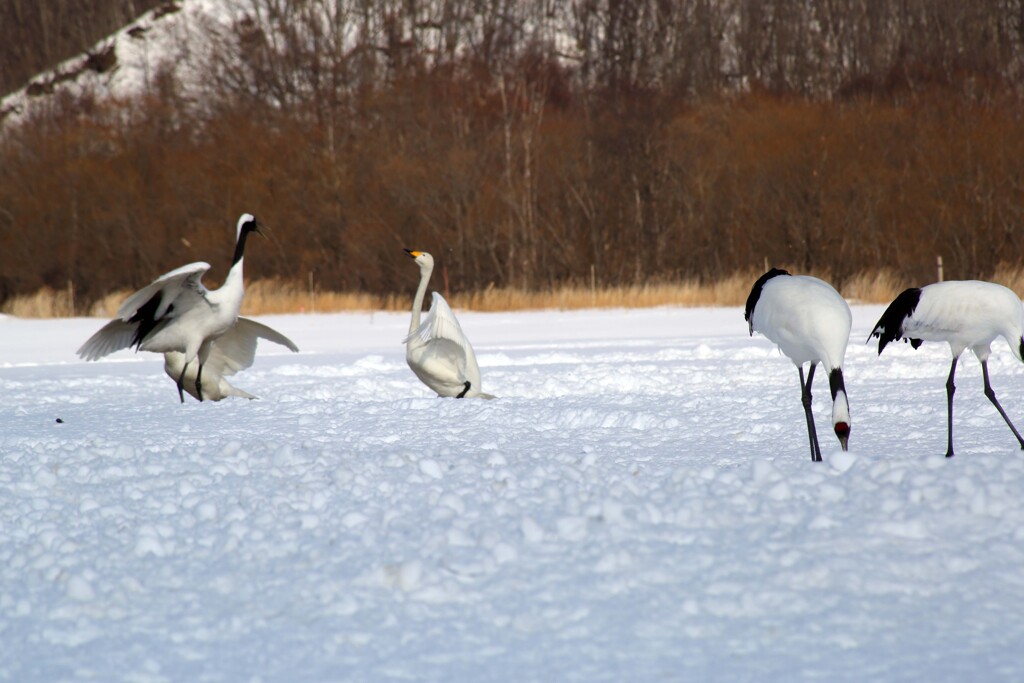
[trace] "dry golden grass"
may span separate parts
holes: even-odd
[[[132,292],[128,290],[119,290],[108,294],[101,299],[93,303],[89,311],[89,316],[110,318],[114,317],[120,305]]]
[[[853,302],[872,303],[887,303],[893,299],[908,286],[903,278],[892,270],[885,269],[871,272],[860,272],[849,278],[841,285],[840,290],[844,297]]]
[[[482,291],[456,294],[451,297],[451,305],[456,308],[481,311],[507,311],[537,309],[567,310],[589,308],[643,308],[669,305],[686,306],[739,305],[745,301],[752,279],[746,275],[735,275],[715,283],[701,283],[697,281],[593,288],[581,285],[569,285],[546,291],[530,291],[513,288],[489,288]],[[408,297],[401,297],[396,308],[403,309],[409,306]]]
[[[50,318],[67,317],[73,314],[73,296],[71,290],[62,290],[58,291],[48,288],[44,288],[33,294],[15,297],[9,300],[0,308],[0,312],[20,318]]]
[[[546,291],[530,291],[514,288],[489,288],[481,291],[452,294],[448,299],[454,308],[474,311],[563,310],[594,308],[641,308],[661,306],[742,306],[754,281],[761,272],[743,271],[714,282],[704,282],[697,280],[629,286],[592,288],[584,285],[569,285]],[[365,293],[311,291],[301,285],[273,280],[264,280],[248,284],[242,311],[244,315],[288,313],[319,313],[349,311],[404,311],[411,305],[412,291],[382,296]],[[887,303],[897,296],[909,283],[892,270],[883,270],[859,273],[840,283],[839,291],[850,301],[862,303]],[[73,291],[44,289],[34,294],[12,298],[0,308],[0,312],[22,318],[43,318],[66,317],[83,311],[73,309]],[[1017,266],[1000,266],[990,279],[1009,287],[1024,296],[1024,268]],[[91,305],[87,314],[97,317],[113,317],[119,305],[131,292],[118,290]],[[814,273],[826,281],[833,281],[828,273]]]
[[[1024,267],[1001,264],[997,267],[991,279],[992,281],[1003,285],[1011,289],[1020,297],[1024,297]]]
[[[385,301],[384,297],[358,292],[337,292],[313,290],[296,283],[289,283],[276,280],[261,280],[246,285],[246,291],[241,314],[248,315],[290,313],[314,313],[359,310],[381,310]]]

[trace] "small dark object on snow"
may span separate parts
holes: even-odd
[[[61,424],[65,423],[64,422],[62,418],[58,417],[57,419],[56,417],[56,423]]]

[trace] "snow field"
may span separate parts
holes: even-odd
[[[856,306],[846,371],[853,423],[849,453],[842,453],[830,429],[828,382],[816,383],[815,409],[825,463],[811,464],[795,368],[762,337],[749,338],[739,308],[459,315],[494,401],[438,399],[416,380],[404,362],[405,314],[278,316],[265,321],[295,340],[303,352],[295,356],[262,344],[255,366],[232,380],[262,399],[181,404],[156,355],[123,352],[99,363],[76,363],[73,352],[103,321],[0,321],[0,680],[261,681],[626,681],[687,680],[1010,681],[1024,678],[1024,454],[981,391],[980,366],[966,357],[956,379],[957,458],[944,459],[946,346],[886,350],[862,344],[881,307]],[[1024,370],[999,340],[990,363],[993,385],[1012,418],[1024,422]]]

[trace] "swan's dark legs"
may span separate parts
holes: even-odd
[[[464,398],[466,394],[471,388],[471,382],[466,380],[463,391],[456,396],[456,398]]]
[[[816,366],[816,364],[812,363],[807,374],[805,384],[804,374],[802,366],[798,366],[800,377],[802,403],[804,407],[809,437],[812,461],[817,462],[822,461],[822,458],[818,441],[811,407],[812,403],[811,387]]]
[[[990,384],[987,366],[987,361],[982,361],[981,366],[982,364],[984,383],[984,393],[994,405],[1017,439],[1021,446],[1024,451],[1024,440],[1012,423],[996,397],[995,393]]]
[[[948,408],[947,406],[948,418],[948,443],[946,457],[950,458],[954,456],[953,443],[953,398],[955,391],[954,376],[957,364],[958,358],[954,357],[951,366],[946,385]],[[987,383],[987,374],[986,376],[986,385]]]

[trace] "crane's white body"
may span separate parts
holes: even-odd
[[[827,370],[843,367],[852,323],[852,313],[846,301],[832,286],[816,277],[803,275],[791,275],[769,279],[764,285],[762,293],[750,321],[751,330],[761,333],[776,345],[796,365],[807,363],[822,363]]]
[[[177,352],[183,354],[185,366],[197,360],[197,379],[209,357],[212,343],[231,328],[238,316],[244,295],[243,268],[243,254],[245,235],[250,231],[257,231],[255,217],[244,213],[237,222],[235,258],[223,285],[215,290],[208,290],[200,280],[211,266],[205,262],[191,263],[166,273],[127,298],[118,310],[117,317],[94,334],[78,351],[78,355],[88,361],[95,360],[115,351],[134,345],[139,350],[161,353]]]
[[[421,278],[414,299],[408,335],[405,339],[407,363],[415,374],[423,383],[442,397],[469,397],[492,398],[492,396],[482,393],[480,372],[473,348],[444,297],[435,291],[432,296],[431,308],[421,322],[422,305],[434,264],[433,259],[429,253],[406,250],[420,266]]]
[[[810,386],[816,365],[820,363],[828,371],[833,399],[832,422],[843,449],[847,449],[847,441],[851,423],[849,405],[842,373],[852,322],[852,314],[846,301],[831,285],[813,276],[791,275],[784,271],[772,270],[760,278],[754,286],[747,303],[746,315],[750,333],[759,332],[777,345],[781,352],[793,362],[799,370],[811,443],[812,459],[821,460],[810,408]],[[810,364],[807,383],[804,387],[803,364]]]
[[[981,362],[985,393],[1024,449],[1024,440],[1000,404],[991,386],[987,365],[992,342],[1000,336],[1006,339],[1014,355],[1024,362],[1024,305],[1013,291],[1001,285],[984,281],[971,280],[967,281],[946,281],[906,290],[891,302],[870,334],[879,338],[878,353],[882,352],[888,343],[901,339],[908,340],[915,349],[925,341],[945,342],[949,344],[952,357],[947,383],[947,457],[953,457],[953,396],[955,392],[954,378],[958,361],[965,350],[970,349]]]
[[[202,399],[217,401],[230,396],[253,399],[257,397],[231,384],[226,378],[253,365],[258,340],[262,338],[284,346],[294,352],[298,351],[297,346],[287,337],[267,326],[244,317],[238,317],[234,325],[211,343],[211,349],[203,370]],[[185,354],[175,351],[164,353],[165,361],[164,368],[167,375],[176,381],[184,372],[184,389],[195,398],[200,399],[195,384],[199,364],[186,364]]]
[[[1024,327],[1024,307],[1016,294],[1006,287],[992,282],[971,280],[967,281],[947,281],[931,284],[920,288],[920,295],[914,310],[903,317],[899,332],[899,337],[924,341],[947,342],[954,357],[958,357],[968,348],[981,360],[987,360],[991,353],[991,343],[1001,335],[1008,342],[1015,356],[1022,361],[1020,344]]]

